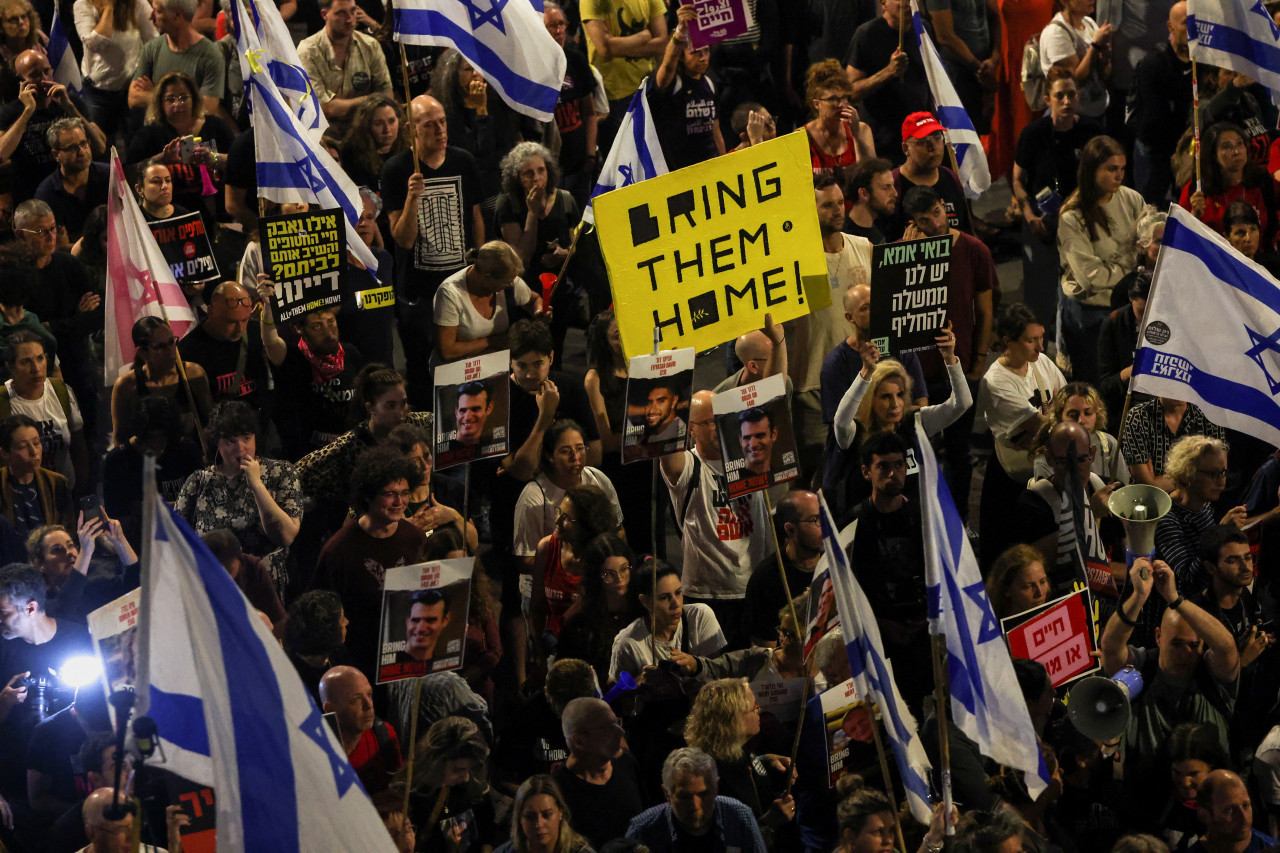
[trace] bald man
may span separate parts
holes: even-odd
[[[365,789],[371,796],[387,788],[394,773],[402,765],[401,751],[397,736],[392,726],[376,717],[374,713],[372,687],[364,674],[352,666],[338,666],[328,670],[321,678],[319,688],[323,711],[335,725],[344,750]]]
[[[786,387],[789,401],[793,386],[790,377],[786,375],[788,370],[787,349],[783,329],[773,323],[771,315],[766,315],[766,328],[746,333],[735,340],[734,351],[743,367],[728,377],[712,390],[717,393],[746,385],[772,375],[783,374],[786,379]]]
[[[1196,799],[1197,815],[1206,830],[1200,841],[1190,847],[1191,853],[1258,853],[1277,844],[1276,840],[1253,828],[1253,808],[1248,788],[1240,776],[1229,770],[1219,769],[1211,772],[1201,783]]]
[[[406,349],[406,370],[410,402],[423,411],[432,407],[429,357],[436,337],[432,303],[436,288],[449,276],[464,268],[466,250],[479,247],[485,243],[485,227],[480,208],[483,193],[478,165],[470,152],[448,145],[448,128],[443,105],[430,95],[420,95],[411,101],[411,118],[420,171],[414,171],[414,152],[407,149],[386,161],[381,178],[382,195],[396,249],[396,266],[401,292],[411,304],[401,305],[400,328],[402,339],[420,342]]]
[[[682,450],[661,458],[660,465],[680,527],[683,558],[682,582],[686,603],[706,603],[712,608],[731,645],[742,630],[747,585],[754,567],[772,552],[772,540],[767,534],[770,519],[763,493],[757,491],[741,498],[729,499],[720,438],[712,412],[712,392],[703,390],[693,394],[688,427],[694,438],[694,450]]]
[[[109,787],[101,787],[90,793],[83,804],[84,825],[89,844],[77,853],[130,853],[134,849],[131,842],[135,817],[131,812],[118,819],[109,819],[116,796],[116,789]],[[181,851],[180,829],[190,824],[190,818],[181,805],[169,805],[166,810],[167,836],[170,849]],[[158,853],[168,853],[164,848],[147,846],[147,850],[154,850]]]
[[[631,818],[643,809],[638,761],[623,746],[623,730],[621,722],[607,703],[600,699],[585,697],[572,700],[565,707],[561,716],[562,730],[570,753],[564,764],[552,773],[574,818],[574,828],[585,836],[594,848],[599,849],[605,842],[623,835]]]
[[[1163,747],[1174,727],[1181,723],[1204,723],[1216,730],[1224,753],[1229,750],[1228,735],[1237,695],[1240,660],[1234,637],[1215,617],[1179,593],[1173,571],[1165,562],[1136,558],[1127,578],[1133,592],[1106,624],[1100,643],[1104,673],[1110,677],[1127,665],[1135,666],[1144,677],[1145,687],[1131,704],[1131,717],[1123,736],[1126,759],[1124,775],[1127,787],[1141,798],[1144,792],[1159,792],[1167,782],[1167,759],[1161,759]],[[1156,649],[1142,649],[1128,644],[1135,624],[1153,589],[1167,606],[1155,634]],[[1133,808],[1159,808],[1159,803],[1139,802]]]
[[[238,399],[259,410],[264,406],[268,375],[267,359],[258,324],[249,322],[255,301],[246,289],[234,281],[224,281],[216,286],[208,297],[208,314],[205,321],[191,331],[178,345],[182,359],[200,364],[208,376],[214,402]],[[247,350],[241,367],[241,349],[246,341]]]

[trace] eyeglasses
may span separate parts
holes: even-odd
[[[696,421],[689,421],[690,426],[703,426],[714,425],[714,418],[709,418],[704,420]]]
[[[794,631],[783,626],[780,625],[776,627],[776,632],[778,636],[785,641],[789,640],[798,639],[798,634]]]
[[[176,105],[190,102],[191,99],[189,95],[174,95],[170,96],[165,96],[162,101],[167,105]]]
[[[37,229],[31,229],[27,228],[19,229],[26,233],[33,234],[42,237],[52,237],[56,235],[57,231],[57,226],[51,228]]]
[[[252,301],[251,297],[240,297],[224,296],[223,298],[229,306],[238,306],[247,308],[252,306]]]
[[[614,582],[619,581],[623,574],[629,574],[632,568],[629,562],[617,570],[606,569],[601,572],[602,579],[607,581]]]
[[[57,150],[61,152],[72,152],[82,150],[90,150],[92,145],[86,140],[82,140],[82,141],[58,148]]]
[[[1213,480],[1226,480],[1228,471],[1225,469],[1211,470],[1197,469],[1198,473],[1207,477]]]
[[[798,519],[798,523],[803,524],[820,524],[820,517],[815,515],[815,516],[804,518]]]

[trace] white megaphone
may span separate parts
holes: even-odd
[[[1172,503],[1168,494],[1160,488],[1146,485],[1130,485],[1114,491],[1108,501],[1108,507],[1113,515],[1120,519],[1126,531],[1126,563],[1131,567],[1136,557],[1150,557],[1155,551],[1154,537],[1158,521],[1170,511]]]
[[[1111,741],[1126,730],[1131,716],[1130,704],[1140,693],[1143,687],[1142,675],[1132,666],[1126,666],[1109,679],[1103,676],[1093,676],[1083,679],[1071,689],[1067,702],[1069,718],[1079,732],[1092,740],[1104,742]]]

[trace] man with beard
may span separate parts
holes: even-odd
[[[924,187],[934,190],[943,202],[949,227],[972,234],[973,229],[962,186],[955,172],[942,165],[946,152],[944,128],[930,112],[917,112],[909,115],[902,124],[902,148],[907,158],[902,166],[893,170],[893,182],[898,195],[904,200],[908,191],[915,187]],[[884,231],[890,242],[902,238],[906,227],[912,222],[912,216],[900,203]]]
[[[493,402],[487,388],[483,382],[477,380],[466,383],[457,388],[458,396],[455,409],[456,435],[452,446],[475,447],[484,441],[487,419],[493,410]]]
[[[858,162],[854,168],[848,182],[851,205],[847,211],[843,229],[846,233],[865,238],[873,244],[883,244],[886,240],[882,228],[896,212],[898,204],[898,191],[893,178],[893,168],[891,162],[879,157]]]
[[[319,689],[324,713],[333,715],[344,751],[366,792],[371,796],[384,791],[389,785],[393,774],[402,765],[401,748],[395,731],[389,724],[375,717],[371,685],[363,673],[353,667],[335,666],[327,671],[320,680]]]
[[[312,451],[328,445],[348,429],[350,408],[355,378],[366,362],[357,347],[339,340],[338,306],[326,306],[296,317],[291,324],[299,336],[292,346],[280,336],[273,318],[274,283],[264,274],[259,274],[259,291],[262,301],[260,328],[263,345],[275,373],[276,391],[288,404],[279,408],[275,419],[286,458],[295,461]]]
[[[680,399],[680,389],[674,382],[659,379],[648,392],[645,413],[643,444],[662,444],[684,437],[683,423],[676,415]]]
[[[450,621],[450,604],[447,595],[439,589],[426,589],[413,594],[409,616],[405,619],[406,636],[404,649],[396,653],[396,663],[418,663],[426,665],[417,669],[423,674],[430,673],[438,642]]]
[[[794,598],[804,594],[812,582],[817,562],[824,552],[821,531],[818,521],[818,497],[812,491],[789,491],[777,504],[775,521],[782,541],[782,562],[785,569],[790,596]],[[778,602],[787,600],[778,568],[776,555],[771,554],[754,568],[746,589],[743,632],[753,646],[778,646]]]
[[[233,281],[225,281],[214,288],[209,302],[207,318],[187,334],[178,345],[181,359],[198,363],[209,377],[215,404],[224,400],[239,399],[264,415],[268,374],[264,347],[258,325],[250,323],[253,301],[246,288]]]
[[[751,475],[766,475],[770,474],[773,448],[778,436],[778,431],[771,416],[766,409],[757,406],[750,408],[738,414],[739,441],[741,446],[744,471]]]
[[[59,168],[43,180],[36,190],[35,197],[47,203],[53,211],[58,225],[65,229],[69,241],[73,243],[79,239],[87,216],[96,206],[107,203],[111,167],[104,163],[94,163],[85,120],[78,118],[65,118],[54,122],[47,132],[47,141]]]

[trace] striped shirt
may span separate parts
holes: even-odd
[[[1122,449],[1124,457],[1130,465],[1151,463],[1153,476],[1163,476],[1165,463],[1170,447],[1180,439],[1190,435],[1205,435],[1225,441],[1225,432],[1223,428],[1211,422],[1196,405],[1188,403],[1176,433],[1170,432],[1164,418],[1158,397],[1132,407],[1125,419],[1122,428]]]

